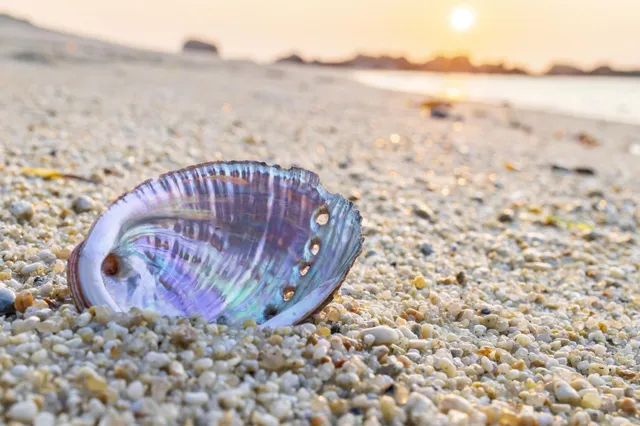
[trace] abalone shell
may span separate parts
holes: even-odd
[[[207,321],[239,324],[249,319],[265,326],[278,326],[298,323],[330,301],[361,251],[361,216],[352,203],[324,189],[315,173],[299,168],[285,169],[256,162],[212,162],[181,169],[144,182],[115,201],[94,223],[86,239],[73,252],[69,261],[69,282],[75,304],[80,309],[95,305],[106,305],[116,311],[127,311],[134,307],[154,310],[170,316],[202,315]]]

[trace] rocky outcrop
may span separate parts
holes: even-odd
[[[569,76],[584,75],[585,71],[573,66],[565,64],[553,64],[547,71],[544,75],[567,75]]]
[[[285,63],[300,64],[304,64],[306,63],[304,59],[300,56],[294,53],[280,58],[276,59],[276,63]]]
[[[188,53],[192,52],[195,53],[202,53],[214,55],[218,56],[219,52],[218,48],[215,44],[195,39],[190,39],[185,41],[183,45],[183,52]]]

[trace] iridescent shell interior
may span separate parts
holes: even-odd
[[[80,308],[96,305],[107,305],[117,311],[127,311],[131,308],[152,309],[171,316],[189,316],[200,314],[209,321],[238,324],[250,318],[268,327],[298,323],[329,301],[345,277],[361,250],[362,242],[359,213],[352,204],[339,195],[329,193],[322,187],[316,174],[299,168],[286,169],[255,162],[220,162],[203,164],[171,172],[143,183],[114,202],[94,224],[85,241],[75,249],[69,262],[69,281],[75,303]]]

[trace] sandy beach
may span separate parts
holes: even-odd
[[[537,425],[638,424],[640,344],[640,157],[628,152],[640,132],[638,127],[472,103],[456,104],[449,119],[434,119],[418,106],[426,98],[365,87],[332,70],[189,58],[136,51],[11,24],[3,27],[0,54],[0,302],[19,311],[5,314],[0,332],[0,408],[4,424],[69,425],[180,425],[292,424]],[[239,330],[194,319],[168,319],[149,313],[117,314],[100,307],[76,313],[67,285],[66,266],[70,252],[85,236],[94,220],[121,193],[162,172],[210,160],[257,160],[286,167],[297,165],[317,172],[326,188],[354,200],[364,219],[365,248],[333,302],[305,324],[265,332],[251,326]],[[44,168],[93,180],[66,178],[45,179],[25,173],[24,168]],[[583,131],[596,142],[581,143],[577,135]]]

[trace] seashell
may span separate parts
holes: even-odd
[[[206,320],[238,325],[247,320],[272,327],[298,323],[328,303],[361,252],[361,216],[352,203],[322,187],[317,174],[300,168],[285,169],[256,162],[211,162],[181,169],[144,182],[115,201],[94,223],[85,241],[75,248],[69,260],[68,277],[73,298],[78,310],[95,305],[107,305],[115,311],[128,311],[132,308],[149,309],[171,316],[189,316],[201,314]]]

